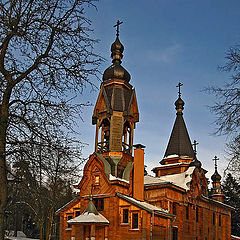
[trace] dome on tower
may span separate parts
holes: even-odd
[[[182,112],[182,111],[184,108],[184,104],[185,104],[183,100],[179,97],[175,102],[175,104],[177,112]]]
[[[111,49],[111,58],[113,59],[112,62],[113,64],[104,71],[103,77],[103,81],[104,81],[115,78],[118,79],[124,80],[128,82],[129,82],[131,77],[127,70],[123,67],[121,65],[121,60],[123,57],[124,46],[122,44],[117,35],[115,42],[112,44]]]

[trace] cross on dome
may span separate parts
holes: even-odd
[[[181,86],[183,86],[183,85],[180,81],[176,87],[180,88],[179,89],[178,94],[180,99],[181,95]]]
[[[196,156],[197,153],[197,146],[199,143],[195,140],[194,139],[192,146],[193,144],[193,149]]]
[[[217,162],[219,159],[216,155],[213,159],[213,160],[215,163],[215,169],[217,172]]]
[[[118,19],[117,23],[112,27],[116,27],[116,35],[118,38],[119,34],[119,28],[120,24],[124,23],[122,21],[121,23]]]

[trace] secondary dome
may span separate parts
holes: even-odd
[[[214,174],[211,176],[212,181],[215,182],[222,180],[221,179],[221,177],[219,173],[215,170]]]

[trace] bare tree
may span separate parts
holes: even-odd
[[[94,40],[89,37],[90,31],[90,21],[84,16],[84,7],[93,6],[94,0],[0,0],[0,184],[1,188],[0,195],[0,240],[3,240],[4,217],[7,200],[7,173],[6,162],[15,153],[21,153],[23,144],[39,144],[42,140],[49,141],[52,135],[59,136],[59,130],[65,136],[73,132],[72,124],[82,105],[74,102],[74,98],[80,93],[86,85],[94,86],[89,76],[97,76],[97,67],[101,60],[93,51]]]
[[[214,106],[210,107],[210,109],[217,117],[215,122],[217,127],[216,134],[227,135],[231,138],[227,146],[227,152],[229,160],[228,170],[233,172],[235,171],[239,173],[240,168],[236,166],[239,164],[240,154],[240,91],[240,46],[238,45],[229,49],[226,55],[227,62],[224,66],[219,68],[221,71],[225,71],[231,73],[231,76],[228,82],[222,87],[211,87],[206,89],[209,93],[214,94],[216,98],[216,102]]]
[[[21,154],[15,154],[14,157],[16,157],[12,174],[17,181],[18,187],[10,194],[7,209],[9,211],[16,209],[20,206],[27,210],[32,219],[34,219],[37,224],[39,231],[39,236],[40,240],[45,239],[49,240],[51,237],[54,221],[56,221],[55,211],[67,202],[73,199],[73,192],[70,186],[79,179],[79,168],[84,159],[80,162],[81,156],[81,147],[78,143],[60,140],[45,144],[43,143],[39,145],[33,144],[24,144]]]

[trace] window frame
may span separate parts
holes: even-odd
[[[82,214],[81,213],[78,209],[77,212],[76,210],[74,216],[75,214],[75,218],[76,217]]]
[[[219,220],[218,218],[219,222],[219,225],[221,228],[222,224],[222,217],[220,213],[219,216]]]
[[[67,221],[66,220],[67,225],[67,229],[71,229],[71,225],[68,223],[67,223],[68,220],[73,219],[73,215],[71,214],[72,215],[67,215]]]
[[[131,220],[131,230],[139,230],[139,212],[132,212],[131,215],[132,219]],[[134,216],[137,216],[137,228],[135,227],[136,225],[135,226],[136,222],[134,222]]]
[[[216,225],[216,215],[214,211],[212,214],[212,225],[216,226],[214,225]]]
[[[178,227],[177,226],[173,226],[172,229],[172,240],[178,240]]]
[[[188,221],[189,219],[189,209],[190,211],[189,206],[188,204],[187,206],[185,206],[186,213],[185,216]]]
[[[123,208],[122,211],[122,222],[120,223],[127,225],[130,223],[129,218],[129,209],[127,208]],[[124,211],[125,213],[127,210],[127,214],[125,215]],[[127,220],[127,222],[124,221]]]
[[[93,183],[94,181],[94,186],[99,186],[100,184],[100,175],[94,175],[94,179]]]
[[[104,202],[104,198],[95,198],[94,197],[93,202],[98,212],[99,211],[104,211],[104,204],[105,206]]]

